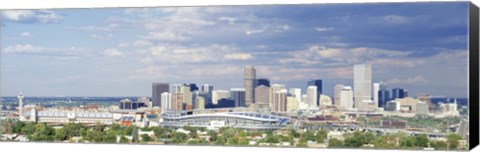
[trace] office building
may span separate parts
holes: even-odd
[[[255,102],[256,100],[255,104],[269,104],[270,94],[270,87],[264,85],[260,85],[255,88],[255,92],[256,96],[255,97]]]
[[[20,92],[17,97],[19,105],[19,117],[20,121],[23,121],[24,120],[23,113],[23,101],[24,97],[22,92]]]
[[[182,85],[180,90],[183,96],[183,102],[185,105],[184,111],[185,110],[192,110],[193,108],[193,96],[191,90],[190,92],[191,88],[189,84],[184,84]]]
[[[195,101],[196,101],[194,105],[194,109],[203,110],[205,109],[205,104],[206,106],[205,102],[205,98],[201,96],[197,96],[195,99]]]
[[[229,96],[229,91],[227,90],[213,90],[212,93],[212,102],[215,106],[216,105],[218,104],[218,100],[223,99],[227,99]]]
[[[390,94],[389,90],[383,89],[382,89],[378,91],[378,107],[385,107],[386,102],[390,101]]]
[[[272,107],[274,99],[274,94],[279,91],[285,89],[286,89],[285,85],[281,84],[274,84],[272,85],[271,86],[269,92],[270,96],[269,94],[269,103]]]
[[[161,107],[161,94],[165,92],[169,92],[169,83],[153,83],[152,86],[152,106],[155,107]]]
[[[313,108],[318,107],[317,104],[317,87],[315,86],[308,86],[307,89],[307,102],[309,105],[309,106]]]
[[[336,107],[340,106],[341,98],[340,94],[342,89],[344,88],[344,85],[342,84],[336,84],[334,87],[334,99],[333,101],[335,106],[338,106]]]
[[[416,108],[416,114],[419,115],[428,115],[429,113],[428,104],[425,102],[420,101],[420,102],[417,103]]]
[[[306,86],[316,86],[317,88],[317,93],[316,106],[319,106],[320,104],[320,95],[323,94],[323,90],[322,81],[321,79],[316,79],[318,80],[312,80],[308,81],[308,85]]]
[[[392,95],[391,99],[394,100],[399,98],[403,98],[405,97],[404,90],[405,89],[399,88],[395,88],[393,89],[392,90]]]
[[[223,99],[219,99],[218,102],[217,106],[215,107],[220,108],[231,108],[235,107],[235,103],[234,100],[225,98],[221,98]]]
[[[198,91],[199,90],[198,86],[194,83],[187,84],[190,86],[190,92]]]
[[[437,109],[437,105],[433,104],[432,105],[431,99],[431,95],[427,93],[420,93],[418,94],[417,95],[417,99],[421,101],[426,103],[428,106],[430,111],[435,111]]]
[[[270,80],[266,78],[258,78],[260,79],[256,79],[255,88],[257,86],[264,85],[268,87],[270,87]]]
[[[162,113],[164,113],[168,111],[172,110],[172,98],[171,100],[172,96],[171,93],[165,92],[161,94],[161,98],[162,104],[163,106],[161,107]]]
[[[172,93],[171,98],[171,108],[172,106],[171,110],[175,112],[181,112],[183,109],[183,103],[184,103],[183,98],[183,96],[184,98],[183,93],[179,92],[175,92],[177,93]]]
[[[255,99],[254,93],[255,85],[254,85],[256,77],[256,71],[254,67],[252,66],[245,66],[244,69],[244,79],[245,97],[245,101],[247,106],[254,103],[254,97]]]
[[[367,112],[371,112],[375,111],[377,107],[376,106],[373,100],[365,100],[358,102],[359,101],[355,101],[355,109],[359,110],[357,111]]]
[[[341,107],[348,110],[352,110],[354,107],[353,91],[351,87],[349,86],[343,86],[345,87],[341,89],[340,94],[340,100],[341,98],[340,105]]]
[[[301,99],[302,93],[300,88],[290,88],[289,91],[289,95],[294,97],[298,102],[301,102]]]
[[[213,104],[212,99],[212,92],[214,88],[213,86],[208,84],[204,84],[203,86],[202,84],[200,91],[201,89],[201,92],[207,93],[207,97],[205,97],[205,100],[207,105],[209,104]]]
[[[356,101],[371,100],[372,88],[371,90],[372,84],[372,69],[371,65],[363,64],[359,65],[354,65],[354,83],[353,87],[354,95],[354,101]]]
[[[320,105],[318,106],[324,107],[328,107],[333,105],[333,103],[331,97],[330,97],[326,95],[321,94],[320,97],[319,101]]]
[[[286,97],[287,103],[287,112],[295,112],[299,110],[300,99],[299,101],[296,97],[292,96],[288,96]]]
[[[245,89],[243,88],[232,88],[230,91],[231,99],[233,99],[235,104],[235,107],[243,107],[247,106],[245,104]]]
[[[272,107],[273,112],[286,112],[287,110],[287,100],[286,102],[287,91],[286,89],[282,89],[277,91],[272,95],[274,95]]]

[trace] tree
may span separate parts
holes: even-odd
[[[57,141],[61,141],[65,140],[66,136],[66,131],[62,128],[58,129],[55,130],[54,140]]]
[[[151,137],[150,136],[146,134],[142,134],[141,138],[142,136],[142,141],[145,142],[153,141]]]
[[[374,148],[385,149],[392,149],[396,148],[396,144],[395,143],[396,139],[393,137],[386,135],[381,135],[374,139],[372,142],[374,144]],[[393,139],[393,143],[392,141]]]
[[[116,131],[112,129],[110,129],[107,131],[106,132],[102,140],[103,142],[110,143],[116,143],[117,141],[116,135]]]
[[[463,138],[459,135],[454,133],[451,134],[447,135],[447,142],[449,149],[458,149],[459,141],[460,140]]]
[[[324,143],[324,138],[325,140],[328,136],[328,131],[323,129],[321,129],[317,131],[315,135],[317,143]]]
[[[26,125],[24,122],[20,121],[16,121],[13,126],[12,128],[13,132],[14,133],[18,133],[16,134],[21,133],[22,128]]]
[[[120,141],[118,142],[123,143],[128,143],[129,141],[125,136],[121,136]]]
[[[331,148],[338,148],[343,147],[343,141],[340,140],[335,138],[330,138],[332,139],[329,139],[328,143],[328,147]]]
[[[294,129],[289,129],[289,134],[295,138],[301,137],[300,136],[300,134]]]
[[[21,130],[21,134],[28,135],[30,135],[34,133],[36,129],[36,124],[32,122],[28,122],[30,123],[26,123],[26,124]]]
[[[416,147],[422,147],[420,148],[427,147],[428,147],[429,140],[426,134],[422,134],[415,136],[414,140],[415,142],[415,144]]]
[[[437,150],[446,150],[447,148],[447,143],[444,141],[436,140],[432,140],[434,141],[430,141],[430,146],[436,149]]]

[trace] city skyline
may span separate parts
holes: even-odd
[[[269,78],[272,84],[284,84],[289,88],[301,88],[306,90],[308,80],[323,79],[323,92],[333,98],[334,85],[341,84],[353,87],[353,64],[372,64],[372,83],[386,82],[390,90],[397,87],[408,89],[410,96],[414,96],[418,93],[428,93],[439,96],[467,97],[467,15],[465,3],[445,3],[419,4],[311,5],[271,6],[172,7],[150,8],[69,9],[24,11],[2,11],[2,87],[1,92],[2,96],[15,96],[20,91],[24,91],[27,96],[151,96],[152,82],[211,84],[216,89],[243,88],[243,65],[253,65],[256,70],[256,78]],[[441,22],[446,19],[452,21],[447,23]],[[288,15],[282,9],[290,10]],[[449,75],[445,76],[445,70]]]

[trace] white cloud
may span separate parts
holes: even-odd
[[[388,83],[393,84],[410,84],[425,83],[430,82],[422,76],[420,75],[417,76],[413,77],[409,77],[405,79],[398,78],[394,78],[389,80]]]
[[[314,29],[319,32],[324,32],[334,30],[334,28],[330,27],[329,28],[319,27],[315,27]]]
[[[91,37],[95,39],[103,40],[104,38],[103,37],[96,34],[92,34],[92,36]]]
[[[4,19],[11,21],[17,22],[28,23],[58,23],[62,21],[63,17],[59,15],[58,15],[52,11],[46,10],[6,10],[1,13]]]
[[[39,46],[35,46],[30,44],[20,45],[22,44],[16,44],[18,45],[13,45],[7,46],[7,47],[3,49],[4,53],[38,53],[42,52],[46,50],[45,48]]]
[[[136,46],[149,46],[153,45],[153,43],[149,41],[143,40],[138,40],[134,42],[133,45]]]
[[[32,35],[28,32],[24,32],[19,35],[21,37],[28,38],[26,37],[31,37]]]
[[[114,48],[109,48],[111,49],[107,49],[103,52],[105,57],[111,58],[115,57],[119,57],[124,56],[124,53],[121,52]]]
[[[232,17],[223,17],[223,16],[217,19],[223,21],[228,21],[229,24],[234,24],[237,19]]]
[[[186,46],[167,44],[162,44],[164,45],[153,46],[149,48],[144,57],[140,61],[144,63],[189,63],[212,62],[220,62],[234,60],[246,60],[254,58],[251,54],[240,52],[235,46],[214,44],[205,46]]]
[[[234,54],[227,54],[223,57],[225,57],[225,59],[238,60],[248,60],[253,58],[253,56],[251,54],[247,53],[236,53]]]
[[[283,64],[292,63],[299,63],[308,65],[321,63],[326,64],[330,63],[337,64],[335,63],[347,64],[351,64],[364,63],[379,59],[386,59],[404,57],[408,56],[408,52],[397,51],[391,50],[387,50],[375,48],[362,47],[354,48],[328,48],[318,45],[314,45],[305,50],[290,51],[288,54],[290,57],[278,59],[278,62]]]
[[[142,37],[148,40],[163,41],[183,41],[189,39],[181,34],[175,33],[172,31],[163,31],[161,32],[151,32],[147,35],[149,36]]]
[[[248,35],[259,33],[261,33],[265,31],[264,29],[260,30],[245,30],[245,34]]]

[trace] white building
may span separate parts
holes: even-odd
[[[161,102],[162,107],[161,108],[162,113],[163,113],[169,110],[172,110],[171,94],[172,93],[165,92],[161,94],[161,100],[162,104]]]
[[[343,90],[344,86],[343,84],[336,84],[334,88],[334,99],[333,101],[335,106],[338,106],[336,107],[340,106],[341,99],[340,94],[342,88]]]
[[[284,84],[272,84],[270,88],[269,93],[270,95],[269,96],[270,100],[269,98],[269,103],[272,107],[274,101],[275,93],[277,93],[277,92],[282,90],[286,88]]]
[[[371,65],[366,64],[363,64],[359,65],[354,65],[354,83],[353,87],[354,93],[354,101],[356,101],[371,100],[372,88],[372,69]]]
[[[212,103],[216,105],[218,104],[218,100],[222,99],[223,98],[228,98],[229,96],[229,91],[227,90],[213,90],[212,93]]]
[[[316,107],[317,105],[317,101],[316,103],[317,97],[317,87],[315,86],[308,86],[307,91],[307,105],[308,103],[310,107]]]
[[[290,88],[289,90],[289,94],[295,98],[298,102],[300,102],[302,97],[301,90],[300,88]]]
[[[275,112],[285,112],[287,109],[287,100],[286,102],[287,91],[286,89],[282,89],[280,90],[275,92],[274,95],[272,109]]]
[[[340,102],[340,106],[346,109],[350,110],[354,108],[353,93],[351,86],[343,86],[345,87],[341,89],[340,94],[341,101]]]
[[[380,83],[373,83],[373,99],[374,103],[378,108],[379,101],[378,103],[379,99],[378,101],[379,98],[378,97],[378,93],[380,89]]]

